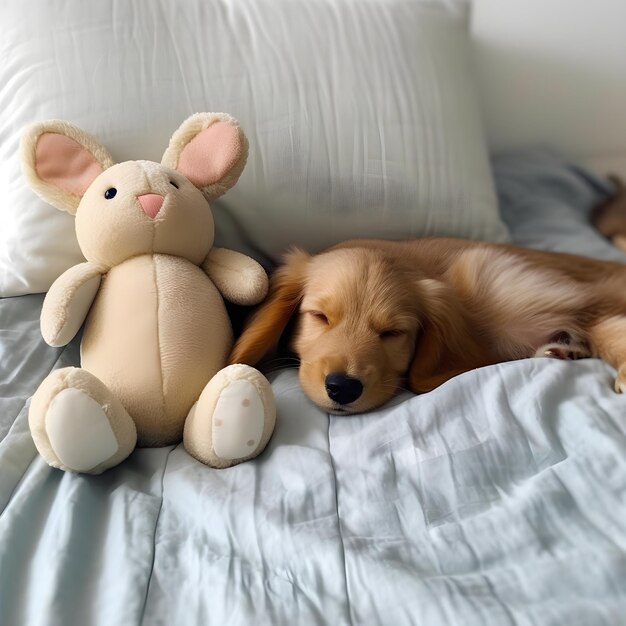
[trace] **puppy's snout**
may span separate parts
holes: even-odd
[[[360,397],[363,391],[363,385],[359,379],[350,377],[339,373],[331,373],[325,377],[325,387],[328,397],[332,400],[340,404],[348,404],[354,401]]]

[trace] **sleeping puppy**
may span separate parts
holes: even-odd
[[[231,354],[230,363],[256,364],[273,351],[292,316],[296,316],[291,345],[300,360],[299,376],[303,389],[312,401],[328,412],[341,415],[370,410],[388,401],[405,382],[414,393],[427,392],[467,370],[505,361],[536,356],[563,358],[601,357],[617,369],[616,391],[626,392],[626,265],[570,255],[451,238],[431,238],[400,242],[376,240],[350,240],[314,257],[300,250],[290,252],[271,280],[269,296],[247,323]]]

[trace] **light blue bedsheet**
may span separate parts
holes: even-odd
[[[509,228],[514,242],[520,245],[576,254],[582,254],[608,260],[626,261],[626,255],[608,243],[590,223],[590,209],[612,191],[612,186],[607,180],[596,177],[578,165],[570,163],[551,150],[536,149],[501,154],[492,161],[502,216]]]
[[[522,625],[613,625],[626,623],[626,400],[612,391],[613,369],[597,360],[566,362],[534,359],[488,367],[460,376],[427,395],[415,396],[405,392],[381,410],[360,417],[328,417],[303,398],[294,369],[271,373],[279,414],[276,432],[267,450],[255,461],[226,470],[213,470],[192,459],[181,446],[137,450],[122,465],[98,477],[70,475],[48,467],[36,454],[27,426],[28,396],[51,368],[78,363],[76,343],[61,351],[46,347],[38,334],[39,295],[0,301],[0,438],[0,625],[9,625],[176,624],[263,625],[327,624]],[[508,156],[496,162],[499,189],[514,239],[526,244],[618,258],[610,247],[590,231],[584,236],[557,234],[556,227],[585,229],[586,206],[603,192],[602,183],[564,165],[558,157],[540,153]]]

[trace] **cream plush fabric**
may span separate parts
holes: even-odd
[[[37,119],[62,118],[88,130],[108,147],[116,161],[140,158],[160,160],[162,148],[180,120],[200,110],[227,110],[239,120],[250,139],[250,159],[238,184],[223,201],[214,204],[219,245],[275,260],[292,243],[315,251],[344,238],[362,236],[405,238],[418,235],[445,234],[500,240],[506,237],[497,209],[469,61],[465,13],[450,3],[416,2],[412,0],[175,0],[153,3],[137,1],[30,0],[27,10],[22,0],[0,2],[0,111],[0,179],[4,193],[0,211],[0,295],[45,291],[64,270],[82,260],[70,216],[52,211],[28,189],[18,167],[18,142],[24,127]]]

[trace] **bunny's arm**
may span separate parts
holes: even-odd
[[[268,277],[261,265],[249,257],[241,253],[222,248],[213,248],[203,263],[202,268],[211,279],[225,299],[235,304],[248,305],[258,304],[266,296],[268,289]]]
[[[59,347],[68,344],[77,333],[84,321],[98,291],[104,269],[92,263],[86,262],[72,267],[65,272],[53,283],[44,300],[40,321],[43,338],[50,346]]]

